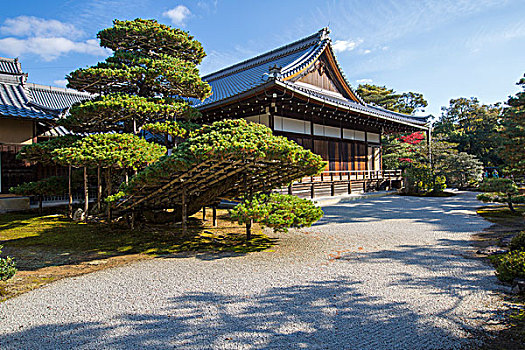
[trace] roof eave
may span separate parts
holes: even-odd
[[[200,112],[212,109],[221,105],[230,104],[243,99],[261,91],[267,90],[275,86],[278,86],[282,88],[304,96],[305,97],[333,107],[367,115],[387,121],[423,130],[428,130],[428,127],[424,125],[420,125],[397,119],[374,114],[348,106],[313,95],[311,95],[286,83],[277,80],[273,79],[265,83],[237,95],[202,106],[195,106]]]
[[[400,124],[423,130],[428,130],[428,127],[424,125],[420,125],[401,120],[394,118],[389,118],[384,116],[368,113],[365,111],[332,101],[323,98],[312,94],[309,94],[304,91],[300,89],[295,88],[289,84],[284,83],[279,81],[275,81],[275,85],[279,86],[283,88],[304,96],[312,100],[316,100],[330,106],[337,108],[355,112],[358,113],[368,115],[373,117]]]

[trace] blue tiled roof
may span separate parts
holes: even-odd
[[[26,92],[23,86],[10,84],[0,83],[0,116],[7,116],[27,118],[52,119],[57,115],[30,105]]]
[[[355,111],[373,116],[401,122],[415,124],[421,126],[427,123],[425,119],[389,111],[376,106],[368,105],[353,91],[359,102],[348,99],[342,95],[335,96],[311,89],[285,79],[292,76],[317,60],[327,47],[331,47],[331,41],[328,35],[329,29],[325,28],[308,37],[277,49],[205,76],[201,78],[212,87],[212,95],[202,102],[197,102],[196,107],[202,109],[214,104],[219,104],[223,101],[230,99],[263,85],[273,80],[277,84],[301,92]],[[270,76],[270,68],[275,66],[281,68],[280,75],[275,77]],[[338,67],[344,77],[339,65],[336,61]],[[351,86],[345,81],[349,87]]]
[[[0,117],[36,118],[37,119],[53,119],[65,112],[73,103],[92,98],[92,95],[69,89],[26,83],[27,74],[23,73],[19,62],[15,59],[4,58],[0,57]]]
[[[281,73],[283,77],[295,73],[298,69],[302,69],[306,63],[307,64],[319,56],[329,40],[323,37],[325,29],[316,34],[243,62],[237,64],[214,73],[204,76],[203,80],[209,83],[212,88],[212,95],[200,104],[199,103],[198,107],[214,103],[229,98],[263,84],[267,82],[268,78],[269,68],[275,66],[282,68]]]
[[[92,94],[77,91],[72,89],[60,88],[42,85],[28,83],[26,86],[30,96],[32,104],[40,106],[44,108],[55,110],[63,110],[70,107],[75,103],[84,101],[84,100],[92,98]]]

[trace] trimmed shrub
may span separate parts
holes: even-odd
[[[506,203],[508,206],[511,212],[516,213],[513,204],[525,203],[525,196],[520,196],[518,187],[512,179],[504,178],[491,178],[484,180],[480,187],[481,190],[488,193],[478,194],[477,199],[483,202],[491,202]]]
[[[0,281],[6,281],[13,277],[15,274],[17,270],[16,271],[15,263],[13,259],[9,257],[5,257],[7,258],[0,258]],[[0,252],[1,254],[1,249],[4,247],[0,246]]]
[[[521,250],[525,251],[525,231],[521,231],[515,236],[513,238],[510,243],[510,247],[509,245],[510,250]]]
[[[238,205],[230,211],[231,218],[238,221],[239,224],[246,224],[252,220],[264,226],[271,228],[276,232],[286,232],[290,228],[295,228],[308,227],[319,220],[323,215],[322,209],[316,206],[312,201],[289,195],[274,193],[269,194],[259,193]]]
[[[525,278],[525,251],[512,251],[501,256],[497,264],[496,270],[497,276],[501,281],[506,282],[512,282],[516,278]]]

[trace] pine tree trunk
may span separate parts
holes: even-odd
[[[89,195],[88,190],[89,192],[88,183],[88,178],[87,171],[87,167],[84,167],[84,201],[85,199],[84,208],[84,219],[87,223],[88,216],[89,204]]]
[[[106,171],[106,182],[107,194],[108,198],[111,194],[112,190],[111,171],[111,168],[108,167]],[[108,223],[111,222],[111,204],[109,201],[107,204],[107,219]]]
[[[97,168],[97,212],[101,213],[101,206],[102,190],[101,171],[101,169],[99,165]]]
[[[246,224],[246,237],[247,241],[251,240],[252,236],[252,219],[250,219]]]
[[[68,216],[71,220],[73,214],[72,213],[72,171],[72,167],[73,166],[69,165],[68,170]]]
[[[513,206],[512,199],[511,195],[509,193],[508,198],[508,204],[509,208],[512,213],[515,213],[516,211]]]

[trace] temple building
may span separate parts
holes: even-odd
[[[25,164],[15,158],[22,146],[66,134],[67,130],[62,127],[53,127],[51,122],[65,114],[73,103],[91,98],[90,94],[79,92],[75,90],[36,84],[27,82],[28,74],[23,72],[20,63],[17,59],[4,58],[0,57],[0,193],[8,193],[9,187],[17,185],[21,183],[57,174],[49,173],[56,170]]]
[[[328,171],[353,171],[382,170],[381,153],[381,134],[400,132],[428,131],[425,119],[390,111],[365,103],[351,87],[340,67],[334,54],[328,28],[324,28],[313,35],[245,61],[223,69],[203,77],[212,87],[212,95],[196,107],[201,111],[203,123],[224,119],[244,118],[249,121],[264,124],[271,128],[275,134],[285,136],[317,154],[321,155],[328,163]]]

